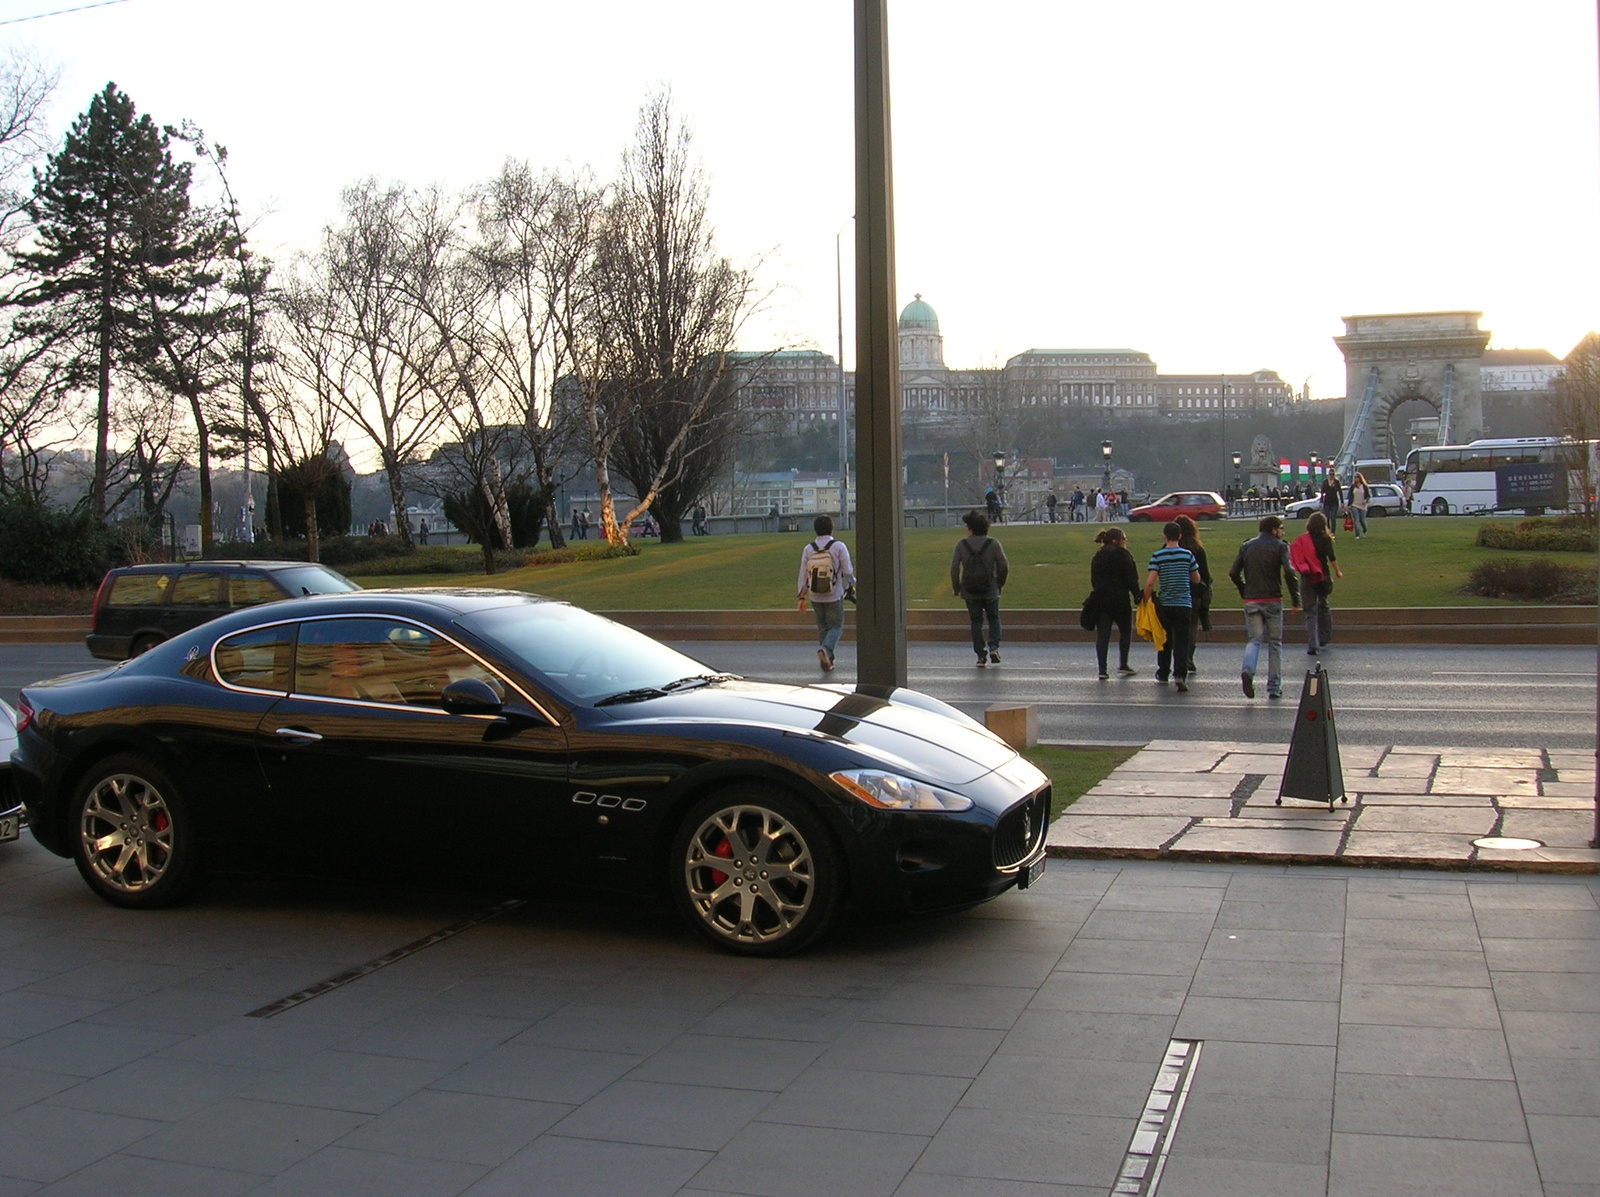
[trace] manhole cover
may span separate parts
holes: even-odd
[[[1479,848],[1501,850],[1530,850],[1539,848],[1543,846],[1542,842],[1531,839],[1511,837],[1496,837],[1492,836],[1477,839],[1473,841],[1474,845]]]

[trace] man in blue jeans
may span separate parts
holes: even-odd
[[[1255,697],[1254,679],[1263,643],[1268,649],[1268,697],[1282,697],[1281,662],[1283,618],[1282,582],[1288,585],[1292,613],[1300,609],[1299,578],[1289,561],[1288,545],[1283,541],[1283,520],[1275,515],[1267,515],[1258,522],[1258,535],[1241,546],[1228,574],[1242,596],[1249,641],[1244,654],[1241,676],[1242,690],[1246,697]]]
[[[1152,555],[1143,593],[1145,600],[1155,597],[1158,616],[1166,632],[1165,645],[1158,651],[1156,681],[1163,685],[1171,675],[1177,692],[1186,692],[1192,623],[1192,590],[1202,582],[1193,552],[1179,544],[1182,528],[1175,522],[1168,522],[1163,529],[1164,545]]]
[[[835,652],[842,634],[845,594],[854,587],[855,577],[847,547],[832,537],[833,523],[830,517],[821,514],[814,521],[815,539],[802,548],[798,592],[801,609],[809,598],[814,613],[819,643],[817,653],[821,669],[826,673],[835,669]]]
[[[972,645],[980,668],[1000,663],[1001,626],[1000,619],[1000,596],[1008,576],[1008,562],[999,541],[987,536],[991,521],[982,513],[971,511],[962,518],[970,535],[958,541],[953,552],[950,567],[950,580],[954,594],[963,599],[969,614]]]

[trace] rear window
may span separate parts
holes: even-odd
[[[114,578],[107,599],[107,604],[113,606],[151,606],[160,604],[172,580],[170,574],[157,572],[125,573]]]
[[[225,682],[238,687],[282,693],[288,692],[292,625],[281,625],[271,628],[257,629],[227,638],[217,644],[214,653],[217,675]]]

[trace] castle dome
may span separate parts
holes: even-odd
[[[922,300],[921,294],[917,293],[911,303],[907,304],[900,315],[898,328],[902,331],[915,330],[924,330],[937,333],[939,329],[938,318],[933,308]]]

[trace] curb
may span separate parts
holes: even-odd
[[[1567,875],[1600,875],[1600,863],[1578,861],[1516,860],[1479,861],[1410,857],[1333,856],[1285,853],[1237,853],[1152,849],[1075,848],[1048,846],[1045,855],[1054,859],[1109,860],[1138,860],[1191,863],[1305,865],[1378,869],[1406,869],[1442,872],[1477,872]]]

